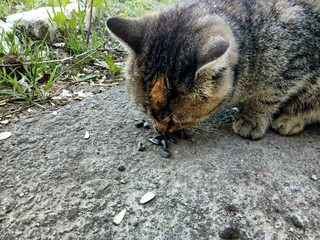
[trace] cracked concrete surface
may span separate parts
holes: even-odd
[[[9,131],[13,134],[10,138],[0,141],[0,239],[204,239],[259,239],[313,240],[320,239],[320,181],[320,129],[319,125],[311,126],[300,135],[289,137],[283,137],[269,131],[264,138],[258,141],[244,140],[233,133],[230,126],[216,128],[207,122],[189,130],[190,138],[169,146],[173,156],[168,159],[161,157],[158,146],[153,145],[147,140],[156,133],[152,130],[134,128],[134,118],[143,118],[150,122],[129,100],[123,84],[89,98],[58,109],[56,115],[49,111],[37,116],[5,126],[1,131]],[[149,190],[157,195],[151,202],[141,205],[138,200]],[[128,210],[120,225],[113,225],[113,217],[123,209]],[[137,144],[140,140],[147,147],[144,152],[137,151]],[[90,133],[89,139],[84,139],[85,130]]]

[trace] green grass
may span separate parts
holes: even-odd
[[[54,85],[58,83],[62,75],[67,72],[72,72],[72,69],[77,68],[79,73],[92,60],[103,62],[108,66],[110,76],[120,74],[121,68],[114,61],[116,57],[112,53],[107,51],[99,52],[97,49],[102,47],[106,40],[113,41],[106,34],[106,19],[113,16],[136,17],[159,8],[163,5],[175,2],[178,0],[94,0],[93,4],[96,8],[96,19],[90,31],[86,31],[84,24],[85,11],[90,9],[89,0],[78,0],[79,7],[78,11],[74,13],[73,17],[69,19],[61,12],[65,5],[69,3],[69,0],[26,0],[22,1],[14,0],[8,0],[0,2],[0,17],[19,12],[37,8],[41,6],[56,6],[60,7],[60,11],[56,11],[51,18],[52,24],[57,24],[63,41],[66,45],[66,50],[63,54],[68,66],[64,63],[60,62],[61,54],[51,46],[47,44],[45,40],[38,42],[34,42],[21,32],[20,39],[22,43],[22,47],[16,44],[14,37],[18,31],[15,27],[12,34],[4,34],[0,35],[0,66],[6,63],[5,58],[12,57],[23,65],[7,66],[0,67],[0,99],[5,96],[11,101],[22,100],[29,104],[35,104],[51,97],[51,90]],[[10,50],[6,52],[2,42],[5,42]]]

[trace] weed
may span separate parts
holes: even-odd
[[[58,69],[57,64],[51,64],[43,63],[43,59],[50,52],[44,41],[39,45],[34,46],[27,43],[27,39],[24,39],[25,50],[19,57],[15,52],[4,56],[8,58],[11,55],[11,62],[7,60],[2,62],[8,65],[0,70],[0,94],[8,95],[17,100],[24,99],[27,103],[32,104],[36,101],[43,100],[49,97],[49,92],[55,80],[55,75]],[[33,64],[26,65],[14,63],[21,63],[21,60],[27,60]]]
[[[59,11],[54,11],[51,17],[51,23],[57,25],[61,34],[61,38],[65,42],[67,49],[67,58],[72,64],[67,67],[62,68],[59,59],[60,55],[55,52],[52,48],[48,47],[44,40],[40,43],[34,42],[22,33],[20,40],[22,43],[22,48],[16,41],[17,29],[15,25],[11,33],[6,33],[2,32],[0,35],[0,64],[4,67],[0,67],[0,98],[4,95],[9,96],[14,100],[23,100],[30,104],[35,104],[39,101],[50,98],[50,91],[57,80],[68,70],[72,67],[77,66],[81,70],[83,66],[93,59],[101,65],[109,69],[111,75],[118,75],[122,69],[114,60],[116,57],[112,51],[101,53],[94,49],[99,48],[103,45],[106,39],[106,18],[113,16],[134,17],[139,16],[160,6],[165,3],[170,3],[177,0],[106,0],[78,0],[78,9],[72,12],[72,16],[67,16],[64,9],[71,0],[27,0],[23,1],[13,0],[7,0],[4,4],[1,0],[0,7],[0,17],[10,13],[14,13],[39,7],[44,5],[48,6],[59,6]],[[94,27],[85,26],[86,15],[91,9],[91,5],[96,8],[96,19]],[[48,56],[59,58],[55,60],[47,60]]]

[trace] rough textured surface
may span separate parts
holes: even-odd
[[[124,86],[119,86],[80,102],[58,109],[56,116],[50,112],[5,127],[2,131],[9,131],[14,134],[9,138],[0,142],[0,238],[8,240],[13,239],[218,239],[222,237],[226,239],[320,239],[320,182],[311,179],[311,175],[320,176],[320,126],[313,126],[297,136],[289,137],[282,137],[270,131],[261,141],[251,141],[240,138],[233,133],[230,126],[215,128],[205,123],[189,130],[190,138],[169,146],[173,156],[168,159],[160,157],[160,147],[153,145],[147,140],[156,134],[152,129],[134,128],[134,119],[138,117],[150,121],[129,102]],[[143,205],[139,204],[140,199],[148,190],[156,193],[155,199]],[[112,223],[114,216],[125,208],[127,212],[122,222],[117,226]],[[138,141],[144,143],[146,149],[142,152],[137,150]],[[84,139],[85,130],[90,133],[89,139]]]

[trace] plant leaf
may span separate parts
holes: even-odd
[[[47,83],[44,88],[46,92],[50,90],[53,84],[55,79],[55,75],[58,68],[59,67],[55,67],[51,74],[49,79]]]
[[[93,7],[97,7],[101,5],[103,5],[101,4],[105,1],[103,0],[93,0]]]
[[[60,0],[60,3],[64,6],[62,7],[66,7],[66,4],[67,6],[70,1],[71,0]]]
[[[104,57],[109,66],[111,71],[115,74],[119,74],[121,70],[121,68],[115,64],[113,60],[109,55],[105,54]]]
[[[77,23],[76,19],[67,19],[67,21],[70,25],[72,28],[76,28]]]
[[[82,10],[79,11],[73,10],[73,15],[81,20],[85,18],[86,14],[86,12]]]
[[[65,23],[67,20],[67,18],[64,13],[60,12],[56,12],[53,18],[53,21],[57,23]]]

